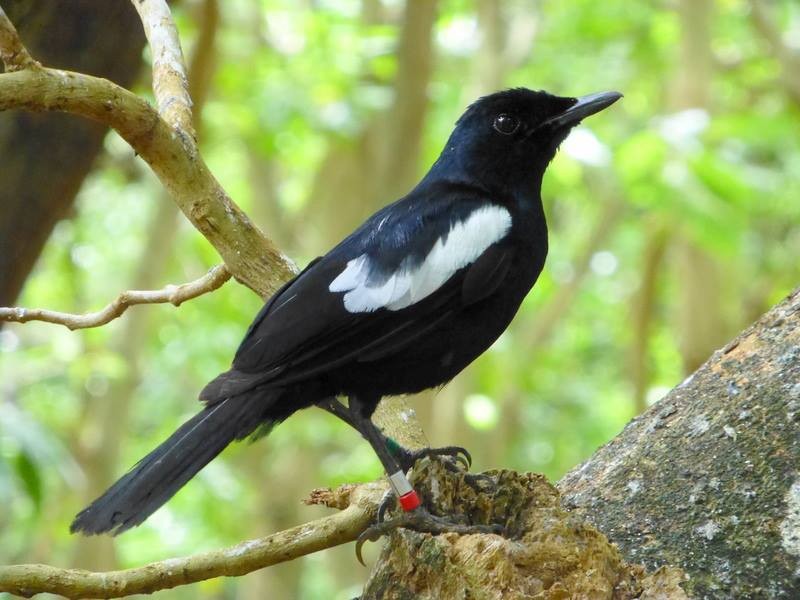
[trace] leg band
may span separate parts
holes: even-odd
[[[389,476],[389,480],[392,487],[399,500],[402,509],[406,512],[416,509],[421,503],[419,498],[416,492],[413,488],[402,470],[401,470]]]

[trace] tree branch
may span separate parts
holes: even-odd
[[[126,570],[103,572],[65,569],[39,564],[0,566],[0,591],[27,597],[47,592],[70,598],[112,598],[158,591],[223,576],[240,576],[259,569],[353,541],[374,519],[378,504],[387,486],[383,482],[372,482],[323,496],[332,499],[330,505],[347,507],[340,512],[269,536],[242,542],[231,547],[185,557],[169,559]],[[311,503],[328,503],[312,497]]]
[[[194,141],[183,135],[175,136],[175,131],[144,99],[104,79],[57,69],[35,68],[0,74],[0,110],[19,109],[39,112],[46,111],[66,112],[101,122],[116,130],[149,165],[186,216],[219,252],[232,275],[239,281],[263,297],[272,293],[284,282],[296,273],[296,267],[250,220],[230,198],[211,173],[198,153]],[[15,51],[7,36],[0,36],[3,55],[10,55]]]
[[[152,51],[153,89],[156,98],[159,114],[180,133],[189,135],[192,145],[195,140],[192,118],[192,101],[189,94],[189,85],[186,68],[177,30],[172,18],[169,8],[164,0],[134,0],[132,4],[138,12],[145,30],[145,34]]]
[[[47,111],[67,112],[99,121],[115,129],[151,167],[188,219],[215,247],[236,279],[262,296],[268,296],[297,271],[295,265],[275,247],[228,196],[198,155],[188,153],[171,128],[145,100],[106,80],[68,71],[42,68],[8,73],[0,75],[0,110],[19,108],[36,112]]]
[[[20,307],[0,307],[0,320],[24,323],[30,321],[42,321],[63,325],[72,330],[102,326],[119,317],[132,305],[145,304],[170,303],[177,307],[182,303],[219,288],[232,276],[224,265],[217,265],[203,276],[193,281],[176,286],[169,285],[159,290],[131,290],[120,293],[117,298],[101,310],[80,315],[43,309],[28,309]]]
[[[32,69],[42,67],[39,63],[31,57],[21,40],[15,28],[1,7],[0,8],[0,59],[3,62],[6,72],[18,71],[25,69]]]

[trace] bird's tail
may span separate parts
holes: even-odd
[[[234,440],[243,439],[257,430],[262,433],[281,419],[277,416],[271,416],[278,392],[255,393],[250,393],[228,398],[209,406],[187,421],[164,442],[141,460],[103,494],[77,515],[70,528],[73,533],[80,532],[89,535],[109,532],[116,535],[142,523],[228,445]]]

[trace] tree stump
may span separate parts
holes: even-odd
[[[567,600],[571,598],[676,600],[688,598],[679,586],[685,577],[679,570],[665,567],[649,575],[642,566],[629,564],[603,534],[576,515],[562,508],[559,492],[541,475],[503,470],[487,472],[478,477],[461,471],[455,472],[436,460],[417,464],[412,481],[431,512],[473,524],[498,524],[505,528],[505,535],[481,534],[459,536],[454,534],[432,535],[406,530],[392,532],[360,599],[404,600],[515,599]]]

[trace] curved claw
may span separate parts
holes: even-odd
[[[425,453],[428,457],[439,456],[448,456],[460,463],[468,470],[472,464],[472,458],[470,453],[464,447],[456,446],[447,446],[443,447],[426,449]]]
[[[363,560],[361,550],[365,542],[369,541],[375,542],[395,529],[401,527],[408,527],[413,520],[413,513],[405,513],[400,517],[378,523],[367,528],[357,537],[355,550],[357,558],[362,565],[366,566]]]
[[[468,471],[472,465],[472,459],[471,455],[465,448],[461,447],[453,447],[458,451],[454,458],[463,464]]]
[[[356,541],[355,551],[357,559],[362,566],[366,567],[361,551],[364,543],[368,541],[374,542],[378,540],[382,535],[374,526],[367,529],[359,535]]]
[[[468,471],[472,464],[472,459],[471,455],[465,448],[458,446],[445,446],[447,447],[429,448],[425,448],[415,452],[411,452],[410,456],[412,463],[423,457],[432,458],[439,456],[444,456],[452,458],[463,466]]]
[[[393,491],[390,489],[386,491],[379,504],[376,517],[376,522],[379,524],[384,522],[387,511],[396,500],[396,497]]]

